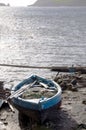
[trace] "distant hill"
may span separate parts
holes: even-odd
[[[39,0],[36,2],[35,3],[33,6],[86,6],[86,0]]]
[[[10,6],[9,3],[7,5],[4,3],[0,3],[0,6],[6,6]]]
[[[0,6],[7,6],[3,3],[0,3]]]

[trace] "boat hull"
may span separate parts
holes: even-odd
[[[61,104],[61,90],[60,86],[53,81],[39,77],[35,75],[36,76],[31,76],[31,77],[23,81],[15,87],[14,86],[14,91],[16,91],[20,89],[20,87],[21,89],[23,85],[29,84],[34,82],[35,80],[43,83],[49,86],[49,90],[50,88],[54,89],[58,89],[57,93],[53,96],[49,98],[45,98],[40,100],[37,102],[36,103],[33,98],[33,101],[29,99],[30,100],[27,100],[20,97],[22,96],[16,97],[11,98],[13,99],[9,99],[9,102],[13,105],[14,105],[17,110],[20,110],[18,111],[33,119],[37,121],[42,123],[43,121],[44,123],[45,118],[46,120],[48,116],[52,110],[57,110],[57,108],[59,108]]]
[[[58,103],[47,109],[39,111],[40,110],[35,110],[31,109],[27,108],[29,109],[22,107],[20,107],[20,105],[14,103],[10,101],[10,102],[19,112],[20,113],[22,114],[20,115],[26,115],[27,118],[28,116],[28,118],[33,120],[39,123],[39,124],[43,124],[44,121],[48,119],[49,119],[50,115],[50,113],[51,113],[58,110],[59,109],[61,105],[61,101],[58,102]]]

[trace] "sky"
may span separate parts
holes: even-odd
[[[8,3],[12,6],[25,6],[34,4],[37,0],[0,0],[0,3],[3,3],[8,4]]]

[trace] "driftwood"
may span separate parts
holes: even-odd
[[[52,71],[65,72],[70,72],[71,73],[76,72],[80,72],[84,74],[86,74],[86,67],[52,67],[51,71],[52,69]]]
[[[54,79],[55,83],[56,82],[61,86],[62,90],[67,90],[76,91],[79,89],[77,88],[82,88],[86,87],[86,74],[75,73],[73,74],[69,73],[65,74],[60,73],[60,74],[55,76]]]

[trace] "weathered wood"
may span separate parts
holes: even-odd
[[[26,91],[26,90],[34,85],[36,81],[32,82],[34,83],[28,84],[25,86],[24,86],[11,94],[8,98],[8,99],[12,99],[11,98],[19,96],[22,92]]]
[[[12,112],[15,113],[15,111],[12,105],[8,102],[7,102]]]

